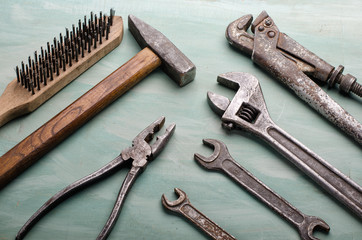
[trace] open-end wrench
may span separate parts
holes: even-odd
[[[320,229],[328,232],[329,228],[328,224],[318,217],[305,215],[280,196],[240,165],[231,157],[225,144],[220,141],[212,139],[204,139],[203,142],[206,146],[213,147],[214,151],[212,155],[208,157],[205,157],[199,154],[194,155],[195,160],[204,167],[208,169],[221,171],[230,177],[268,206],[296,227],[302,240],[318,240],[313,235],[313,229]]]
[[[257,79],[252,74],[237,72],[232,72],[219,75],[217,81],[221,84],[237,91],[232,101],[225,97],[208,91],[208,102],[210,106],[217,114],[221,115],[222,125],[229,130],[236,129],[243,129],[259,136],[284,156],[333,196],[342,203],[352,210],[358,217],[362,219],[362,187],[349,178],[323,159],[287,133],[275,124],[270,117]]]
[[[280,32],[272,18],[264,11],[252,22],[253,18],[252,15],[246,15],[230,23],[226,31],[226,37],[231,45],[251,57],[254,62],[290,88],[298,96],[331,122],[337,126],[359,143],[362,145],[362,124],[345,110],[315,83],[312,79],[316,79],[320,82],[328,82],[332,85],[337,82],[340,83],[340,89],[344,92],[352,91],[362,98],[362,86],[356,82],[356,78],[349,74],[345,75],[342,74],[344,67],[342,66],[335,68],[304,47],[287,35]],[[247,30],[250,26],[254,35],[248,33]]]
[[[162,198],[162,203],[164,207],[174,212],[181,214],[201,229],[208,235],[214,239],[219,240],[235,240],[235,238],[224,230],[198,210],[191,204],[185,192],[178,188],[175,188],[174,191],[180,197],[174,201],[169,201],[163,193]]]

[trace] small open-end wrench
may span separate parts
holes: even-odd
[[[230,23],[226,31],[226,37],[231,45],[251,57],[253,61],[290,88],[298,96],[331,122],[337,126],[359,143],[362,145],[362,124],[346,111],[315,83],[312,79],[316,79],[322,82],[329,82],[330,86],[337,82],[340,83],[340,89],[344,92],[352,91],[362,98],[362,86],[356,82],[356,78],[349,74],[345,75],[342,74],[344,67],[342,66],[335,68],[319,57],[305,48],[286,34],[280,32],[272,18],[264,11],[252,22],[253,18],[252,15],[246,15]],[[254,35],[249,34],[247,30],[250,26]]]
[[[222,124],[227,130],[238,129],[243,129],[259,136],[284,156],[333,196],[342,203],[352,210],[358,217],[362,219],[362,187],[349,178],[323,159],[287,133],[275,124],[270,117],[257,79],[252,74],[237,72],[232,72],[219,75],[217,81],[221,84],[237,91],[232,101],[225,97],[208,91],[208,103],[215,113],[221,115]]]
[[[306,215],[297,209],[254,176],[234,160],[229,153],[225,144],[220,141],[212,139],[204,139],[203,142],[206,146],[213,147],[214,151],[212,155],[208,157],[205,157],[199,154],[194,155],[195,160],[204,167],[208,169],[221,171],[230,177],[268,206],[296,227],[302,240],[318,240],[313,235],[313,229],[320,229],[328,232],[330,228],[329,228],[328,224],[318,217]]]
[[[163,193],[162,198],[162,203],[164,207],[174,212],[181,214],[201,229],[207,234],[211,237],[216,240],[235,240],[235,238],[224,230],[198,210],[191,204],[185,192],[178,188],[175,188],[174,191],[180,197],[174,201],[169,201]]]

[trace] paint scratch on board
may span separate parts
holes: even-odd
[[[280,121],[279,120],[283,114],[285,107],[285,102],[284,100],[282,108],[276,120],[276,121]]]

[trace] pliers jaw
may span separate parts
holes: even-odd
[[[97,239],[105,239],[110,233],[119,215],[125,199],[133,184],[139,175],[146,167],[148,162],[154,159],[164,148],[175,130],[175,124],[171,124],[163,135],[158,137],[152,145],[148,143],[153,139],[154,133],[159,131],[162,127],[165,121],[165,117],[160,117],[160,118],[147,127],[136,136],[132,142],[132,147],[130,147],[121,152],[122,153],[109,163],[100,169],[69,185],[49,199],[25,224],[18,233],[16,239],[22,239],[35,223],[43,216],[61,202],[83,188],[110,175],[116,171],[124,167],[128,163],[132,163],[132,166],[123,182],[114,207],[105,225],[99,235]]]
[[[121,154],[122,158],[126,161],[128,160],[132,160],[132,166],[139,167],[144,170],[148,162],[153,160],[164,148],[173,134],[175,130],[175,124],[172,124],[167,127],[165,133],[162,135],[157,137],[155,142],[151,145],[149,144],[153,138],[155,133],[159,131],[163,126],[166,118],[162,116],[143,130],[134,138],[132,142],[132,146],[122,151]]]

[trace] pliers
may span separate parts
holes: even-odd
[[[73,194],[95,182],[103,179],[124,167],[131,167],[127,175],[124,180],[112,211],[105,225],[96,239],[106,239],[114,226],[119,215],[126,196],[136,179],[145,169],[148,163],[154,159],[161,152],[168,142],[174,131],[176,125],[172,124],[167,127],[166,132],[162,135],[157,137],[155,142],[152,144],[148,144],[153,138],[154,133],[159,131],[162,127],[165,121],[165,117],[161,117],[138,134],[132,141],[132,146],[122,151],[120,155],[103,167],[96,171],[69,185],[49,199],[39,210],[34,213],[17,234],[16,239],[23,239],[29,230],[48,212]]]

